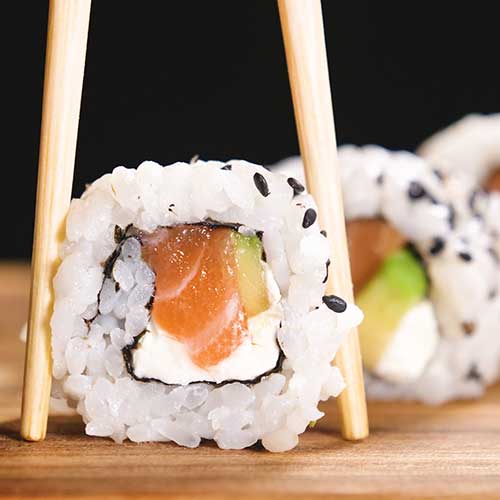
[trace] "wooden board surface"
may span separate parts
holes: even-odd
[[[42,443],[27,443],[18,439],[20,395],[22,378],[23,348],[17,337],[27,311],[29,273],[26,266],[0,263],[0,498],[91,498],[310,498],[318,496],[373,498],[394,498],[404,496],[414,498],[500,498],[500,386],[493,388],[479,402],[462,402],[435,408],[412,404],[370,403],[369,408],[372,435],[363,443],[347,443],[339,437],[335,406],[333,402],[322,406],[328,415],[303,436],[298,449],[284,454],[273,454],[257,449],[241,451],[222,451],[208,443],[193,451],[164,443],[116,445],[108,440],[84,436],[82,425],[76,417],[55,417],[50,420],[47,440]]]

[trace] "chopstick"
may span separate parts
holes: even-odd
[[[53,304],[52,282],[58,263],[58,247],[64,236],[64,224],[71,197],[85,59],[91,0],[51,0],[49,10],[42,119],[33,251],[32,260],[32,278],[22,406],[21,434],[24,439],[32,441],[43,440],[46,434],[51,384],[51,339],[50,320]]]
[[[327,284],[327,293],[336,294],[352,302],[353,298],[352,284],[346,236],[339,167],[336,148],[336,141],[321,6],[320,0],[278,0],[278,4],[301,153],[304,163],[307,187],[318,205],[320,225],[328,232],[332,261],[332,265]],[[342,433],[344,439],[357,440],[367,437],[369,432],[361,359],[357,331],[352,330],[336,355],[335,362],[346,380],[346,388],[338,399]]]

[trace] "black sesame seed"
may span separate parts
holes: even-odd
[[[442,252],[445,246],[445,240],[439,237],[435,237],[437,238],[434,238],[433,242],[429,250],[429,253],[434,256],[435,256]]]
[[[115,282],[115,293],[118,293],[120,289],[120,284],[117,282]]]
[[[323,283],[326,283],[328,279],[329,273],[329,267],[331,263],[331,261],[329,258],[326,263],[326,273],[325,277],[323,281]]]
[[[305,189],[303,185],[296,179],[292,177],[287,178],[287,182],[292,189],[293,189],[294,195],[295,196],[296,196],[304,192]]]
[[[222,167],[221,166],[221,170],[231,171],[232,170],[232,166],[231,164],[227,164]]]
[[[437,199],[432,195],[428,193],[427,192],[427,197],[432,204],[434,205],[438,205],[439,203]]]
[[[327,236],[327,231],[325,230],[321,230],[320,233],[322,235],[326,238]]]
[[[469,208],[473,214],[476,214],[476,208],[475,206],[476,202],[479,192],[478,190],[474,190],[470,195],[468,201]]]
[[[482,378],[482,376],[478,369],[477,364],[473,363],[472,363],[466,376],[467,380],[475,380],[480,381]]]
[[[470,262],[472,259],[472,257],[470,253],[466,252],[459,252],[458,255],[460,258],[466,262]]]
[[[411,181],[409,185],[408,192],[408,197],[413,200],[421,199],[422,198],[426,195],[426,191],[422,185],[418,182],[414,181]]]
[[[315,210],[311,208],[310,208],[305,211],[302,223],[302,227],[305,229],[308,228],[313,225],[316,220],[317,216],[317,214]]]
[[[463,330],[465,334],[469,336],[473,334],[476,328],[476,326],[474,322],[471,322],[467,321],[461,323],[462,330]]]
[[[268,185],[266,180],[264,176],[260,173],[256,172],[253,177],[254,183],[256,187],[261,194],[262,196],[267,197],[270,193]]]
[[[328,308],[337,313],[341,313],[345,311],[347,307],[347,305],[345,301],[341,298],[335,295],[327,295],[322,298],[323,302]]]
[[[437,169],[433,169],[432,171],[433,173],[439,181],[443,182],[444,180],[444,175],[441,171]]]
[[[448,221],[450,229],[454,229],[455,228],[456,218],[456,212],[454,207],[450,204],[451,205],[448,205],[449,210]]]

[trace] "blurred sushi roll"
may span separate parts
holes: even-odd
[[[471,215],[483,220],[487,227],[500,236],[500,113],[496,114],[486,115],[473,114],[467,116],[430,137],[419,147],[418,154],[427,160],[438,171],[442,174],[445,185],[450,194],[454,199],[455,205],[459,213],[466,222]]]
[[[479,395],[484,385],[497,378],[500,362],[500,342],[494,325],[500,318],[497,296],[498,276],[498,263],[491,236],[475,218],[457,225],[457,214],[442,176],[424,160],[408,152],[390,152],[378,146],[357,147],[345,146],[339,149],[347,229],[356,302],[366,315],[359,329],[361,347],[367,375],[368,395],[380,398],[407,398],[436,403],[455,398]],[[300,178],[302,171],[301,159],[292,159],[276,165],[277,171]],[[471,372],[482,375],[471,378]]]
[[[191,164],[178,163],[165,167],[146,161],[135,170],[118,167],[89,186],[81,198],[73,200],[67,219],[66,238],[61,250],[61,263],[54,280],[55,304],[51,322],[55,397],[66,400],[84,419],[87,434],[112,438],[116,441],[173,441],[184,446],[197,447],[202,439],[213,439],[222,448],[242,449],[259,441],[272,452],[292,449],[308,425],[322,416],[317,403],[343,391],[342,375],[331,363],[346,331],[361,321],[362,313],[336,296],[325,296],[325,277],[329,260],[327,240],[319,229],[315,204],[300,183],[244,161],[219,162],[198,160]]]

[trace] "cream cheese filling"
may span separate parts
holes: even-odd
[[[429,300],[424,300],[409,310],[402,318],[390,342],[373,371],[377,375],[392,382],[401,383],[412,381],[420,376],[437,348],[439,336],[437,323],[433,307]]]

